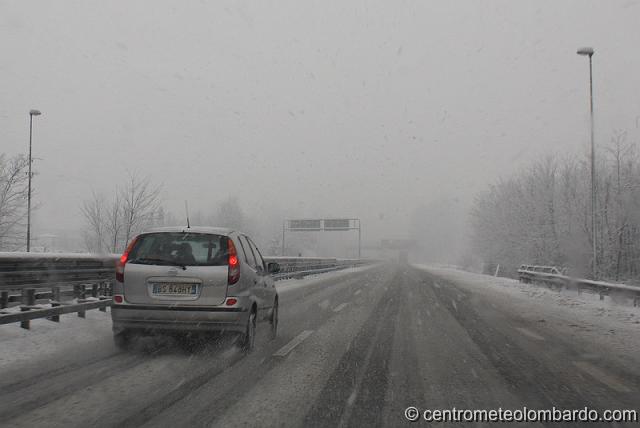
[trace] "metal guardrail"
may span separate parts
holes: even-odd
[[[85,317],[86,310],[97,309],[104,311],[111,303],[111,285],[114,278],[117,255],[60,254],[48,253],[0,253],[0,324],[19,322],[23,328],[30,329],[30,320],[38,318],[47,318],[57,323],[61,314],[76,313],[81,317]],[[20,303],[20,313],[4,310],[15,303]]]
[[[23,328],[30,329],[30,319],[45,318],[58,323],[60,314],[75,313],[84,318],[86,310],[95,309],[106,311],[106,307],[111,305],[112,284],[115,279],[115,266],[119,256],[114,254],[104,255],[39,253],[0,253],[0,325],[9,323],[20,322]],[[292,257],[265,257],[266,262],[278,262],[282,271],[272,276],[277,280],[300,277],[364,264],[369,261],[350,259]],[[11,306],[20,305],[20,312],[6,310]]]
[[[0,290],[20,288],[31,286],[37,288],[43,286],[80,284],[102,280],[112,280],[115,264],[119,256],[115,255],[101,255],[54,253],[0,253]]]
[[[564,268],[559,268],[555,266],[528,265],[521,265],[518,270],[518,272],[522,271],[524,272],[541,273],[554,274],[558,274],[562,275],[566,272]]]
[[[598,294],[602,301],[606,295],[616,294],[633,298],[633,305],[637,307],[640,303],[640,287],[585,279],[573,278],[559,273],[563,270],[550,266],[543,266],[521,265],[518,271],[519,281],[525,283],[540,283],[559,288],[575,289],[579,293],[584,291]]]
[[[292,278],[298,278],[313,274],[315,274],[357,266],[369,263],[371,261],[355,259],[319,258],[303,257],[265,257],[265,262],[277,262],[280,266],[280,272],[272,275],[274,279],[278,280]]]

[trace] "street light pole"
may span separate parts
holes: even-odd
[[[361,259],[361,222],[359,218],[358,221],[358,259]]]
[[[282,254],[281,254],[284,258],[285,254],[285,228],[287,220],[285,219],[284,221],[283,219],[282,237]]]
[[[32,132],[33,116],[41,115],[40,111],[32,109],[29,113],[30,118],[29,133],[29,147],[28,170],[28,200],[27,227],[26,250],[28,252],[30,252],[31,223],[31,206],[32,174]]]
[[[587,47],[578,50],[576,54],[590,57],[589,58],[589,76],[590,98],[590,128],[591,150],[591,212],[592,234],[592,275],[594,279],[597,279],[597,242],[596,219],[596,183],[595,160],[594,124],[593,93],[592,60],[594,52],[593,48]]]

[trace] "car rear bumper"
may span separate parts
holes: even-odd
[[[128,304],[126,305],[112,305],[111,310],[114,332],[130,329],[137,330],[182,331],[231,331],[244,332],[249,314],[249,310],[241,307],[183,307],[156,305],[146,305]]]

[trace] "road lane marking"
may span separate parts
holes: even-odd
[[[354,292],[354,296],[355,294],[356,296],[360,294],[362,290],[358,289],[358,290]]]
[[[351,406],[354,404],[357,397],[357,391],[355,390],[353,390],[347,400],[347,406]]]
[[[359,391],[361,387],[370,364],[371,358],[375,348],[374,344],[370,344],[360,366],[356,369],[356,373],[353,374],[354,383],[352,392],[348,398],[340,420],[337,425],[338,428],[342,428],[346,427],[352,413],[353,405],[355,402]],[[374,338],[378,338],[381,332],[384,323],[378,323],[373,335]]]
[[[284,357],[313,333],[313,330],[305,330],[299,334],[293,339],[272,355],[275,357]]]
[[[345,302],[346,303],[342,303],[332,310],[335,312],[339,312],[343,309],[349,304]]]
[[[534,339],[537,340],[543,341],[546,339],[536,333],[525,328],[516,327],[518,328],[514,328],[524,335]]]
[[[614,390],[620,392],[631,392],[631,389],[624,385],[621,380],[614,376],[606,373],[599,368],[587,362],[583,361],[574,361],[573,364],[577,367],[605,385]]]

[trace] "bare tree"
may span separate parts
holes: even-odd
[[[23,223],[26,216],[26,206],[28,174],[27,172],[28,164],[28,160],[23,156],[16,156],[12,158],[7,158],[3,153],[0,156],[0,249],[11,250],[21,247],[20,241],[23,236],[22,229]]]
[[[100,253],[105,252],[108,247],[108,237],[106,229],[107,225],[106,218],[105,200],[101,195],[94,191],[90,199],[83,201],[80,209],[81,213],[85,220],[86,224],[86,228],[84,234],[85,247],[91,252]]]
[[[156,223],[158,215],[164,218],[164,213],[159,204],[160,187],[152,186],[148,178],[139,178],[135,175],[129,175],[127,182],[123,187],[116,188],[110,200],[93,191],[91,199],[84,201],[81,207],[81,212],[85,220],[86,226],[84,236],[86,249],[91,252],[108,252],[117,253],[123,251],[130,239],[146,227]]]
[[[120,251],[122,246],[121,242],[124,228],[124,222],[123,213],[124,211],[123,206],[119,192],[116,192],[113,197],[112,201],[106,210],[106,227],[109,238],[109,243],[110,251],[113,253]]]
[[[129,174],[126,185],[120,189],[118,193],[123,211],[124,223],[123,222],[124,240],[124,246],[128,243],[132,237],[153,221],[154,215],[159,208],[159,198],[161,190],[161,186],[153,186],[148,177],[141,178],[135,174]]]
[[[217,209],[213,217],[213,223],[217,226],[226,227],[238,230],[243,230],[246,226],[246,217],[236,197],[229,197],[218,205]]]

